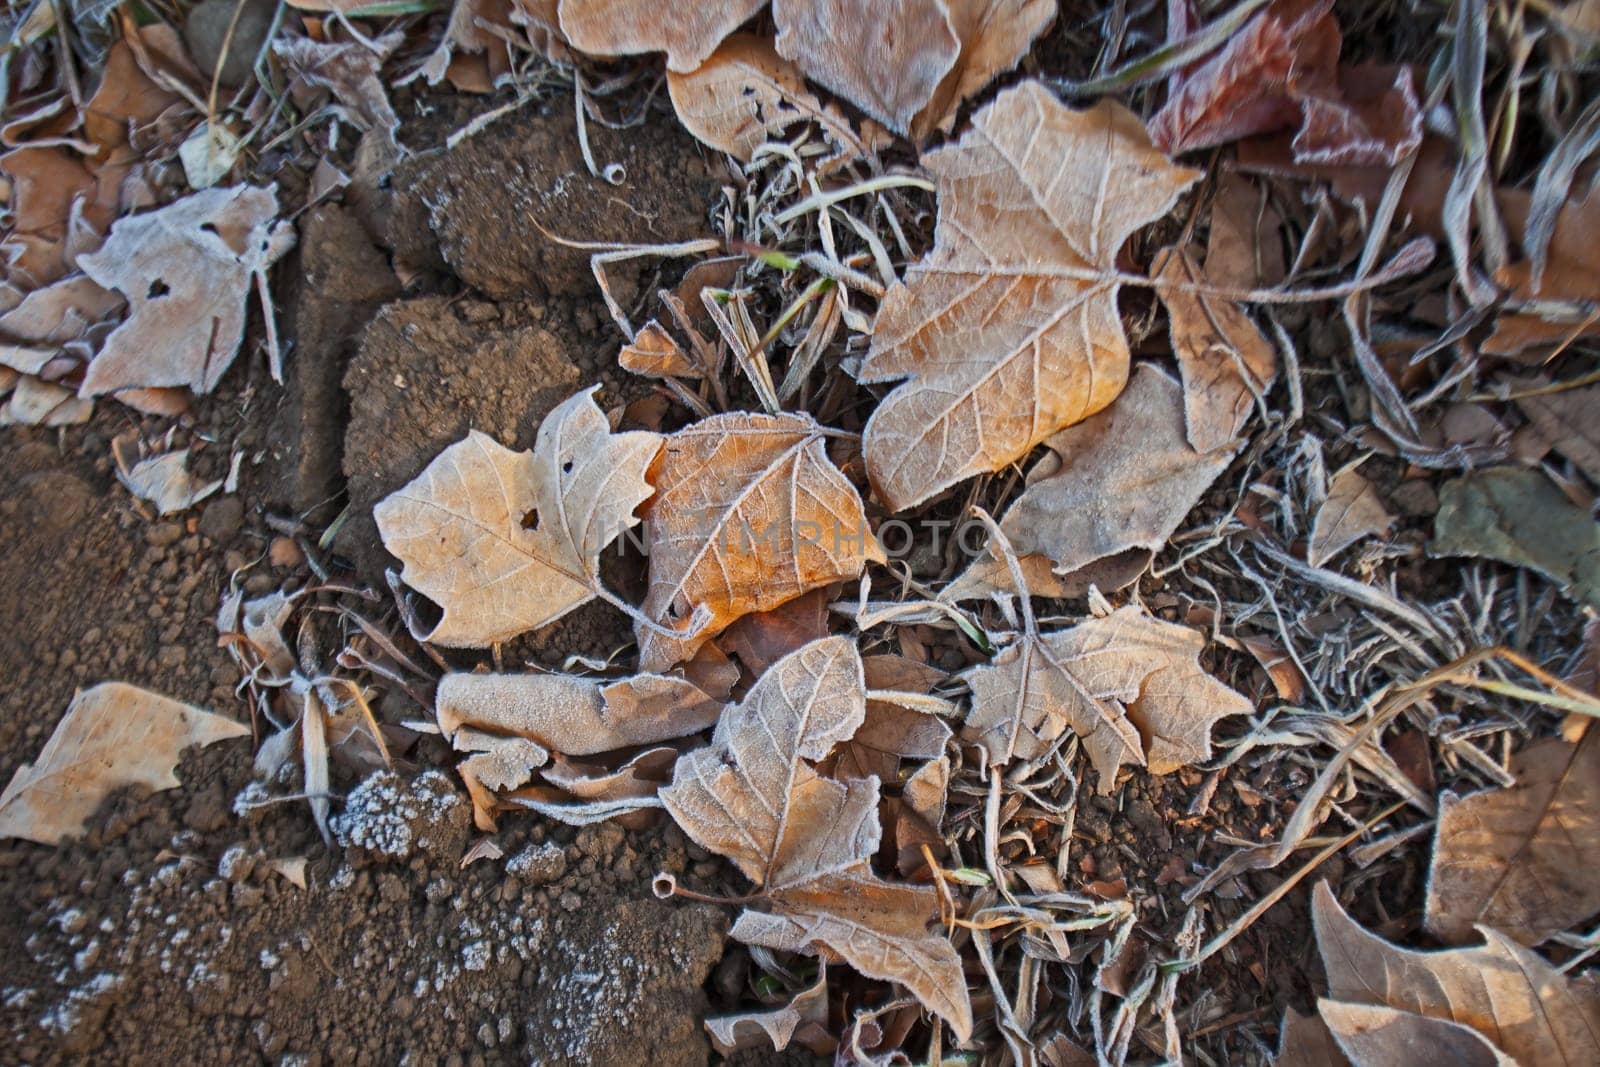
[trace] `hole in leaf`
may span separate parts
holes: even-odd
[[[574,465],[573,461],[569,459],[562,464],[562,473],[571,473]]]
[[[539,523],[539,517],[537,509],[530,509],[522,516],[520,524],[523,529],[531,531],[537,531]]]
[[[156,299],[168,295],[171,291],[170,287],[162,280],[158,278],[152,281],[147,291],[147,299]]]

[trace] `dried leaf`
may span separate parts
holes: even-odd
[[[784,1050],[802,1027],[824,1030],[828,1022],[828,1003],[826,968],[822,967],[813,985],[795,994],[788,1002],[777,1008],[763,1011],[748,1011],[706,1018],[705,1026],[717,1051],[725,1057],[741,1050],[763,1047],[768,1044],[776,1051]]]
[[[1168,284],[1156,290],[1168,312],[1172,343],[1182,379],[1188,443],[1198,452],[1207,453],[1236,445],[1241,431],[1276,376],[1276,352],[1236,302],[1197,294],[1174,287],[1217,282],[1205,275],[1188,251],[1168,249],[1157,254],[1152,265],[1152,276]]]
[[[404,562],[403,580],[444,609],[438,624],[421,638],[451,646],[482,647],[543,626],[599,595],[598,558],[603,549],[635,522],[634,509],[652,493],[644,473],[660,448],[661,438],[648,432],[613,433],[594,399],[595,386],[564,401],[541,423],[533,452],[512,452],[478,431],[445,450],[413,481],[378,504],[373,513],[385,546]]]
[[[838,108],[823,104],[806,88],[799,69],[777,54],[770,40],[748,34],[734,34],[696,69],[687,73],[668,71],[668,87],[674,108],[682,124],[703,143],[748,162],[758,147],[776,139],[797,123],[814,122],[843,158],[867,155],[867,148]]]
[[[1570,596],[1600,608],[1600,528],[1586,511],[1577,508],[1542,472],[1504,467],[1473,472],[1445,484],[1439,492],[1440,507],[1435,519],[1435,538],[1428,550],[1434,556],[1464,555],[1490,558],[1537,571],[1559,584]]]
[[[1398,948],[1361,928],[1343,911],[1324,881],[1313,892],[1313,916],[1317,940],[1328,978],[1329,996],[1321,1003],[1323,1016],[1356,1064],[1412,1062],[1398,1036],[1419,1030],[1398,1030],[1394,1046],[1349,1040],[1338,1024],[1351,1021],[1357,1035],[1397,1024],[1396,1020],[1328,1011],[1328,1002],[1378,1007],[1459,1024],[1481,1034],[1496,1050],[1522,1064],[1600,1062],[1600,1003],[1536,955],[1493,929],[1481,928],[1487,944],[1475,948],[1422,952]],[[1444,1038],[1444,1030],[1434,1029],[1435,1038]]]
[[[1451,1065],[1455,1067],[1517,1067],[1516,1061],[1495,1049],[1485,1037],[1468,1027],[1447,1020],[1431,1018],[1383,1006],[1344,1003],[1323,998],[1318,1003],[1324,1025],[1357,1067],[1425,1062]]]
[[[294,229],[287,223],[273,223],[277,212],[276,188],[231,187],[206,189],[157,210],[119,219],[101,250],[78,258],[81,267],[97,285],[123,293],[130,305],[129,318],[111,334],[88,367],[80,392],[86,397],[137,387],[184,386],[202,394],[212,390],[232,363],[243,336],[247,298],[252,284],[265,285],[265,271],[293,245]]]
[[[1364,538],[1386,532],[1393,524],[1394,520],[1369,482],[1353,467],[1339,472],[1332,480],[1327,497],[1317,511],[1307,548],[1307,561],[1314,567],[1322,567],[1346,548]]]
[[[1214,56],[1180,75],[1176,90],[1150,123],[1152,140],[1171,155],[1227,143],[1251,136],[1298,127],[1293,144],[1295,160],[1304,163],[1393,166],[1422,142],[1422,114],[1409,68],[1337,68],[1342,39],[1331,0],[1275,0],[1252,17]]]
[[[961,47],[955,62],[912,125],[912,136],[920,141],[936,128],[950,131],[960,105],[988,85],[995,77],[1012,69],[1026,56],[1033,43],[1054,21],[1057,10],[1056,0],[946,0],[947,16]]]
[[[466,728],[532,740],[547,750],[572,755],[592,755],[637,745],[647,745],[692,734],[716,722],[723,706],[680,677],[644,674],[612,683],[569,675],[448,673],[440,679],[436,700],[439,729],[448,736]]]
[[[273,52],[282,60],[292,78],[304,84],[327,89],[358,128],[393,135],[401,123],[389,101],[387,89],[380,75],[383,64],[404,39],[403,33],[393,32],[369,41],[318,42],[306,37],[280,37],[272,43]]]
[[[1109,405],[1128,379],[1129,351],[1116,306],[1116,257],[1127,238],[1142,225],[1166,214],[1198,173],[1174,166],[1153,148],[1136,116],[1108,99],[1085,111],[1071,111],[1036,81],[1006,91],[980,113],[961,142],[926,154],[924,164],[939,182],[940,212],[935,249],[886,294],[860,378],[869,383],[908,378],[879,405],[865,428],[864,459],[874,487],[892,510],[903,510],[974,474],[1001,469],[1056,432]]]
[[[1348,1062],[1326,1024],[1318,1014],[1302,1015],[1290,1008],[1286,1009],[1280,1031],[1279,1042],[1273,1062],[1274,1067],[1347,1067]]]
[[[559,19],[562,32],[575,49],[599,57],[665,51],[669,71],[690,72],[708,58],[725,38],[765,6],[765,0],[709,0],[666,6],[646,0],[559,0]]]
[[[884,699],[868,699],[864,721],[849,740],[837,746],[833,757],[821,765],[833,777],[856,778],[875,776],[882,782],[896,782],[902,759],[932,760],[942,755],[951,736],[951,729],[939,717]],[[893,691],[920,695],[928,693],[947,676],[942,670],[895,655],[878,655],[863,658],[864,678],[869,691]]]
[[[444,33],[435,49],[419,67],[403,81],[421,77],[434,86],[447,78],[458,90],[466,92],[489,92],[494,86],[494,75],[509,73],[510,55],[506,41],[493,31],[498,27],[509,29],[508,23],[515,21],[529,27],[531,42],[537,47],[541,46],[552,59],[566,58],[554,32],[555,0],[455,0]]]
[[[674,378],[700,379],[704,373],[683,351],[669,333],[653,319],[639,330],[633,341],[623,347],[619,353],[618,361],[623,370],[643,376],[657,379]]]
[[[188,471],[189,448],[129,463],[125,452],[117,449],[113,441],[113,451],[117,464],[119,481],[136,497],[154,504],[159,514],[165,515],[183,511],[216,492],[223,484],[221,480],[203,484]]]
[[[1211,725],[1225,716],[1250,713],[1251,701],[1205,673],[1197,660],[1206,643],[1198,631],[1150,617],[1131,605],[1067,630],[1019,637],[988,665],[973,668],[964,675],[973,695],[967,722],[967,736],[986,747],[990,765],[1004,766],[1015,760],[1036,760],[1048,752],[1069,726],[1080,736],[1099,776],[1100,792],[1111,793],[1118,769],[1124,764],[1147,766],[1151,774],[1162,774],[1209,758]]]
[[[955,65],[962,46],[952,25],[945,0],[773,0],[773,15],[778,28],[776,50],[784,58],[792,60],[813,80],[835,92],[896,132],[906,133]]]
[[[30,292],[16,306],[0,316],[0,335],[8,342],[0,346],[0,362],[25,373],[36,374],[69,342],[84,340],[92,328],[120,310],[125,302],[119,294],[98,285],[84,274],[73,274],[47,287]]]
[[[306,872],[308,864],[308,858],[302,857],[276,858],[267,860],[267,866],[273,871],[281,876],[301,890],[305,890],[307,886]]]
[[[775,912],[744,911],[732,934],[740,940],[790,952],[830,948],[866,976],[901,982],[933,1010],[945,1017],[964,1041],[971,1033],[971,1012],[957,954],[947,938],[927,932],[927,923],[938,911],[932,890],[881,883],[866,868],[881,839],[876,778],[837,781],[820,775],[814,765],[855,732],[865,717],[866,691],[861,661],[851,640],[832,636],[809,644],[779,662],[757,681],[743,702],[726,710],[710,745],[682,756],[661,798],[670,814],[695,842],[732,860],[761,890]]]
[[[774,663],[802,646],[827,635],[828,598],[824,589],[816,589],[769,611],[746,615],[734,622],[724,633],[719,643],[739,659],[751,676],[760,676]]]
[[[1078,599],[1087,595],[1091,586],[1103,593],[1111,593],[1128,587],[1137,581],[1149,566],[1153,553],[1143,549],[1132,549],[1097,560],[1064,575],[1056,574],[1051,560],[1041,553],[1019,557],[1018,563],[1030,596],[1056,599]],[[1009,597],[1017,594],[1009,564],[985,551],[972,561],[961,575],[942,590],[938,598],[941,602],[952,603],[975,599]]]
[[[709,624],[683,637],[667,637],[635,620],[642,670],[662,670],[693,655],[699,647],[743,614],[770,610],[810,590],[859,575],[866,561],[884,558],[866,521],[857,492],[827,457],[821,428],[809,416],[730,413],[701,420],[669,437],[650,475],[657,492],[646,513],[650,549],[649,588],[643,606],[646,617],[681,630],[699,614],[709,613]]]
[[[1530,947],[1600,911],[1600,884],[1591,874],[1600,863],[1600,729],[1591,725],[1577,745],[1554,739],[1537,741],[1517,754],[1512,764],[1516,785],[1460,797],[1447,793],[1441,798],[1436,839],[1427,894],[1426,927],[1447,944],[1471,939],[1474,924],[1492,927]]]
[[[1046,442],[1057,458],[1048,458],[1029,472],[1027,488],[1006,512],[1000,525],[1019,555],[1045,555],[1054,562],[1057,574],[1069,574],[1093,562],[1133,549],[1159,550],[1232,459],[1233,448],[1202,455],[1185,440],[1182,390],[1174,380],[1150,365],[1140,365],[1126,391],[1109,410],[1064,431]]]
[[[222,740],[250,735],[248,726],[125,683],[107,682],[77,694],[34,763],[20,765],[0,797],[0,838],[15,837],[52,845],[81,832],[84,822],[110,793],[125,786],[140,785],[156,792],[181,785],[174,772],[183,751],[191,745],[206,746]]]
[[[1569,200],[1556,218],[1547,252],[1548,261],[1538,286],[1534,287],[1532,262],[1521,259],[1496,271],[1495,282],[1508,291],[1510,308],[1498,317],[1494,333],[1482,343],[1481,351],[1489,355],[1515,355],[1530,348],[1566,345],[1574,339],[1600,335],[1600,316],[1594,313],[1600,297],[1600,244],[1593,240],[1593,234],[1600,231],[1600,196],[1591,191],[1584,200]]]
[[[1539,395],[1516,396],[1516,404],[1550,446],[1573,463],[1593,482],[1600,485],[1600,422],[1591,414],[1600,408],[1600,385]],[[1549,384],[1540,378],[1534,381],[1510,381],[1514,393]]]
[[[572,796],[588,801],[624,799],[655,795],[659,786],[669,781],[679,750],[668,746],[657,746],[638,753],[613,770],[600,765],[580,763],[557,753],[540,773],[544,779]]]
[[[0,407],[0,425],[33,425],[51,427],[79,424],[87,421],[92,413],[93,401],[76,396],[72,390],[30,375],[22,375],[15,383],[11,393]]]

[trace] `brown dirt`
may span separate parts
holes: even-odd
[[[449,773],[418,769],[449,762],[426,737],[394,774],[368,779],[335,762],[334,845],[323,845],[301,800],[297,761],[262,778],[242,741],[185,755],[179,789],[152,795],[129,790],[108,800],[80,840],[52,850],[23,842],[0,843],[0,1062],[191,1062],[706,1063],[706,982],[722,956],[728,916],[721,908],[655,901],[650,879],[665,869],[715,892],[726,869],[669,827],[571,829],[533,817],[506,816],[496,839],[505,856],[460,867],[471,827],[464,793]],[[379,580],[387,560],[370,525],[370,506],[472,426],[527,447],[543,413],[579,386],[608,380],[617,337],[593,293],[586,255],[555,248],[503,212],[503,187],[551,205],[587,239],[673,240],[702,235],[709,174],[683,133],[661,124],[625,135],[595,130],[596,153],[629,169],[622,189],[591,179],[575,156],[569,97],[549,114],[515,113],[447,155],[424,155],[395,174],[384,195],[351,196],[364,210],[323,206],[300,219],[301,248],[282,272],[280,324],[291,349],[283,388],[266,379],[255,338],[221,390],[179,421],[174,446],[192,446],[197,473],[220,477],[236,450],[244,454],[241,491],[170,519],[147,518],[114,479],[108,441],[132,425],[156,441],[172,420],[141,419],[107,402],[85,428],[9,431],[0,479],[0,607],[14,623],[0,629],[0,781],[39,751],[77,687],[118,678],[241,717],[237,668],[217,645],[214,617],[232,572],[252,595],[315,581],[304,566],[275,570],[263,557],[270,541],[308,514],[325,524],[349,501],[349,518],[326,563],[339,578],[342,558]],[[558,662],[570,653],[606,654],[629,641],[622,615],[595,604],[509,649],[513,661]],[[454,206],[435,212],[443,256],[427,223],[396,251],[366,237],[398,229],[368,209],[387,201],[397,217],[443,191]],[[654,290],[657,266],[649,261],[619,271],[619,296]],[[271,861],[305,857],[307,889],[295,887]],[[415,704],[391,698],[379,704],[385,719],[416,718]],[[451,272],[413,275],[405,250]],[[622,198],[650,217],[617,219]],[[607,562],[625,583],[638,567]],[[414,284],[406,298],[390,258]]]

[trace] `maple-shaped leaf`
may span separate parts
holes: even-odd
[[[276,188],[233,187],[205,189],[160,209],[119,219],[101,249],[78,259],[79,266],[97,285],[123,293],[129,303],[129,318],[113,331],[86,371],[79,394],[88,397],[138,387],[183,386],[203,394],[212,390],[234,360],[244,332],[247,301],[252,286],[265,287],[265,271],[293,245],[295,231],[288,223],[273,223],[277,213]]]
[[[595,386],[564,401],[541,424],[532,453],[511,451],[478,431],[440,453],[417,478],[376,505],[373,513],[385,546],[404,563],[402,580],[438,604],[444,614],[433,629],[419,638],[451,646],[482,647],[547,624],[602,593],[597,562],[603,549],[635,522],[634,509],[653,493],[644,473],[661,446],[661,437],[648,432],[611,433],[607,420],[594,401]]]
[[[647,0],[559,0],[559,28],[573,47],[596,57],[665,51],[669,70],[683,72],[694,70],[737,28],[766,6],[766,0],[711,0],[665,5]]]
[[[1312,895],[1316,939],[1328,977],[1328,995],[1318,1003],[1322,1016],[1347,1056],[1359,1066],[1415,1062],[1572,1064],[1600,1062],[1600,1000],[1591,989],[1573,982],[1534,953],[1489,927],[1479,927],[1486,943],[1480,947],[1424,952],[1402,949],[1363,929],[1344,912],[1324,881]],[[1427,1020],[1459,1026],[1475,1033],[1489,1049],[1446,1026],[1426,1026]],[[1438,1050],[1443,1058],[1435,1060],[1429,1050]]]
[[[1210,729],[1220,718],[1252,711],[1251,701],[1201,670],[1198,658],[1206,643],[1199,631],[1153,618],[1130,605],[1063,631],[1020,636],[988,665],[973,668],[964,675],[973,695],[967,722],[968,736],[986,747],[991,765],[1003,766],[1015,760],[1034,760],[1046,754],[1069,727],[1079,735],[1099,776],[1101,793],[1110,793],[1122,764],[1145,766],[1155,775],[1210,758]]]
[[[15,837],[52,845],[83,830],[83,825],[106,797],[119,788],[136,784],[157,792],[182,785],[174,771],[185,748],[250,735],[250,727],[126,683],[106,682],[77,694],[35,762],[19,766],[0,798],[0,838]]]
[[[700,141],[747,162],[758,148],[798,123],[814,122],[842,157],[864,156],[868,149],[836,106],[822,104],[806,87],[800,71],[777,53],[769,39],[740,33],[729,38],[698,67],[687,73],[668,71],[668,89],[679,120]]]
[[[646,511],[649,547],[649,587],[643,606],[645,617],[678,629],[704,612],[710,623],[681,637],[668,636],[636,619],[641,670],[660,671],[692,656],[701,645],[744,614],[769,610],[812,589],[858,576],[867,560],[882,560],[882,551],[867,524],[857,492],[827,457],[822,428],[807,415],[730,413],[710,417],[668,436],[649,478],[657,491]]]
[[[875,777],[839,781],[822,776],[814,766],[855,733],[865,717],[866,690],[861,659],[850,639],[832,636],[806,645],[778,662],[759,679],[741,703],[726,709],[710,745],[682,756],[661,798],[670,814],[696,843],[731,859],[761,890],[772,912],[745,911],[735,926],[734,937],[788,951],[830,949],[867,976],[900,982],[947,1020],[964,1040],[971,1032],[971,1011],[958,957],[947,939],[926,929],[938,909],[933,890],[883,883],[866,868],[882,837],[878,818],[879,784]]]
[[[865,428],[863,454],[873,486],[892,510],[903,510],[974,474],[1001,469],[1053,434],[1109,405],[1128,379],[1129,350],[1117,309],[1117,254],[1134,230],[1165,215],[1199,172],[1175,166],[1153,147],[1136,115],[1109,99],[1081,112],[1068,108],[1036,81],[1003,92],[975,118],[973,128],[956,144],[929,152],[923,163],[938,182],[939,210],[935,249],[885,295],[860,377],[866,383],[908,378],[879,405]]]
[[[1443,941],[1456,942],[1470,938],[1474,923],[1494,927],[1522,944],[1533,945],[1600,911],[1600,883],[1592,875],[1600,861],[1600,729],[1591,725],[1576,745],[1555,739],[1539,740],[1515,755],[1511,768],[1516,785],[1460,797],[1447,793],[1440,799],[1437,834],[1428,883],[1425,926]]]
[[[1183,389],[1165,373],[1147,364],[1138,367],[1130,384],[1109,409],[1063,431],[1045,442],[1051,453],[1029,471],[1025,489],[1004,515],[1000,526],[1020,556],[1048,556],[1058,574],[1070,574],[1090,564],[1134,549],[1159,550],[1227,466],[1240,443],[1202,455],[1189,444],[1185,433]]]

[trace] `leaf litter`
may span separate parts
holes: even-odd
[[[299,759],[314,820],[328,827],[339,766],[383,767],[424,733],[443,733],[486,833],[509,811],[644,827],[666,815],[754,883],[734,928],[764,1007],[707,1022],[720,1048],[802,1045],[856,1057],[1005,1049],[1017,1063],[1179,1057],[1188,1041],[1262,1044],[1255,1015],[1223,1016],[1181,974],[1228,958],[1266,987],[1252,924],[1341,850],[1349,901],[1423,849],[1436,811],[1426,902],[1385,887],[1377,907],[1462,948],[1424,956],[1363,935],[1320,887],[1313,904],[1329,987],[1316,1016],[1285,1015],[1281,1046],[1329,1061],[1390,1062],[1418,1041],[1489,1063],[1569,1055],[1594,1028],[1587,980],[1568,980],[1518,941],[1574,971],[1591,956],[1595,901],[1553,856],[1588,845],[1592,744],[1549,714],[1594,715],[1594,698],[1551,673],[1575,610],[1556,590],[1591,604],[1593,445],[1582,415],[1594,323],[1580,187],[1553,156],[1518,200],[1531,125],[1575,155],[1583,128],[1557,94],[1533,110],[1508,87],[1495,113],[1455,26],[1453,82],[1423,81],[1422,66],[1341,63],[1342,30],[1326,2],[1247,4],[1203,26],[1188,6],[1106,16],[1100,69],[1122,97],[1074,110],[1071,82],[1032,79],[1057,5],[1042,2],[736,3],[669,12],[626,2],[460,3],[420,68],[413,26],[358,9],[296,22],[271,46],[295,100],[384,139],[401,124],[387,94],[394,67],[474,93],[512,86],[519,109],[552,77],[574,84],[578,132],[642,91],[639,65],[592,66],[588,57],[667,52],[666,96],[694,136],[729,157],[729,205],[712,213],[721,267],[664,298],[663,318],[628,336],[618,364],[658,383],[646,433],[580,392],[547,417],[529,454],[472,432],[377,509],[384,540],[401,560],[391,629],[330,580],[305,526],[290,525],[324,587],[228,598],[218,628],[269,731],[262,760]],[[4,300],[5,422],[87,420],[91,394],[163,409],[151,386],[211,391],[241,348],[249,289],[259,292],[273,371],[278,370],[266,273],[290,243],[271,189],[226,181],[234,150],[189,158],[246,117],[240,96],[221,126],[156,36],[134,32],[110,53],[156,114],[186,98],[194,116],[175,138],[193,194],[114,204],[112,171],[54,142],[8,155],[23,268]],[[1101,798],[1136,816],[1148,789],[1169,798],[1133,841],[1190,832],[1220,795],[1261,813],[1238,835],[1158,859],[1175,914],[1092,839]],[[557,673],[507,672],[504,654],[595,598],[625,612],[639,647],[636,672],[598,655]],[[1485,169],[1471,214],[1432,224],[1404,176],[1427,172],[1418,87],[1442,103],[1428,136],[1461,142],[1462,181]],[[162,512],[194,505],[212,485],[188,481],[181,449],[147,457],[124,446],[117,473]],[[961,519],[1002,515],[988,549],[887,551],[889,522]],[[1455,273],[1375,270],[1382,247],[1408,225],[1452,239]],[[1198,171],[1168,155],[1279,134],[1290,168],[1244,180],[1227,148]],[[1523,464],[1475,470],[1455,435],[1469,411],[1510,437]],[[1557,586],[1472,561],[1435,598],[1414,574],[1432,517],[1432,556],[1500,561],[1550,576]],[[1306,322],[1303,304],[1344,297],[1353,373]],[[599,558],[641,522],[649,558],[643,587]],[[83,130],[135,169],[137,128],[115,115]],[[1274,868],[1313,844],[1322,851],[1253,903],[1241,870]],[[1399,165],[1391,196],[1350,214],[1337,199]],[[174,232],[133,278],[131,235],[170,221]],[[1548,1033],[1484,1026],[1506,1003],[1549,1019]],[[1574,76],[1554,37],[1512,51]],[[1496,357],[1532,352],[1546,378],[1515,378]],[[379,694],[422,711],[404,727],[376,707]],[[319,614],[336,616],[344,650],[327,659]],[[1463,321],[1492,278],[1507,300]],[[1331,200],[1299,183],[1338,167]],[[29,128],[71,136],[46,108]],[[1495,975],[1486,992],[1459,989],[1463,975]]]

